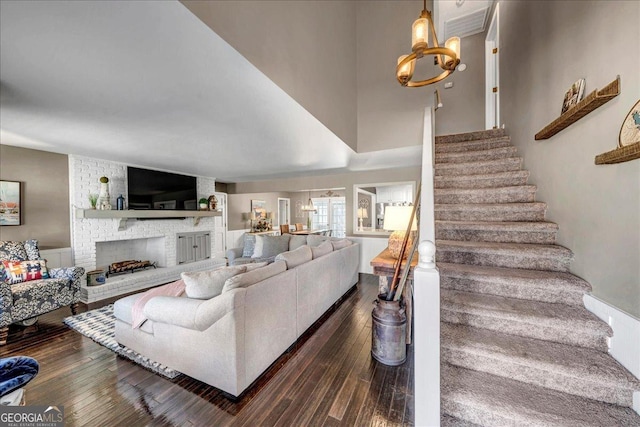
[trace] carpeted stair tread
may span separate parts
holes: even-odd
[[[464,174],[456,175],[445,175],[435,176],[434,181],[434,185],[436,189],[443,188],[487,188],[513,186],[526,184],[531,172],[524,170],[515,170],[513,171],[468,175]]]
[[[514,146],[506,146],[508,147],[503,147],[488,149],[474,151],[454,152],[443,152],[435,154],[435,163],[465,163],[482,160],[491,160],[516,157],[517,153],[517,148]]]
[[[481,188],[461,189],[457,188],[451,189],[434,189],[434,201],[438,204],[457,204],[461,203],[470,204],[478,204],[531,202],[535,201],[535,197],[537,189],[536,185],[521,185],[517,186],[486,188]]]
[[[612,335],[611,328],[583,307],[548,303],[445,289],[441,289],[441,320],[448,322],[461,324],[498,331],[509,334],[591,348],[605,352],[607,351],[607,338]]]
[[[506,203],[484,204],[435,204],[435,220],[462,221],[515,221],[519,222],[544,221],[547,205],[541,202],[529,202],[527,203]]]
[[[479,425],[444,414],[441,414],[440,427],[483,427]]]
[[[435,136],[435,144],[446,143],[452,143],[466,141],[478,140],[501,137],[506,135],[505,129],[491,129],[487,130],[477,131],[472,132]]]
[[[492,160],[474,161],[462,163],[436,163],[434,176],[455,175],[487,174],[510,171],[522,170],[522,157],[509,157],[500,159]]]
[[[436,262],[442,262],[500,267],[532,269],[533,270],[568,271],[573,255],[569,249],[559,245],[547,245],[520,243],[476,242],[445,240],[436,240]]]
[[[544,271],[515,268],[507,268],[445,263],[436,263],[440,273],[440,280],[441,288],[469,292],[474,292],[498,296],[552,303],[560,303],[583,307],[583,298],[584,294],[591,291],[591,285],[582,279],[570,273]]]
[[[640,382],[608,354],[597,350],[505,334],[500,332],[443,322],[441,326],[442,356],[444,361],[457,366],[517,380],[571,394],[623,406],[633,406],[633,392],[640,389]]]
[[[508,136],[503,136],[501,137],[490,138],[484,139],[467,141],[444,143],[440,143],[436,142],[435,147],[435,153],[453,152],[476,151],[511,146],[511,138]]]
[[[451,221],[437,220],[435,223],[435,233],[436,239],[443,240],[482,241],[513,243],[522,243],[555,244],[558,228],[557,224],[545,221],[535,222],[486,221]]]
[[[488,427],[516,426],[521,427],[537,426],[560,427],[586,427],[621,426],[628,427],[640,425],[640,417],[632,409],[593,400],[485,373],[452,366],[444,363],[441,368],[442,383],[441,392],[442,410],[447,415]]]

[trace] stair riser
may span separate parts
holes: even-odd
[[[435,153],[435,163],[464,163],[487,160],[493,160],[516,157],[517,153],[517,149],[514,147],[505,147],[497,149],[457,153]]]
[[[449,209],[436,206],[435,213],[435,220],[463,221],[543,221],[545,217],[545,209],[540,207],[532,207],[525,210],[511,209],[507,207],[488,210],[479,209],[473,210],[453,208]]]
[[[492,162],[488,164],[476,163],[460,164],[462,163],[441,163],[435,165],[435,176],[441,176],[455,175],[457,176],[464,175],[487,174],[521,170],[522,166],[522,159],[517,157],[510,158],[499,161]]]
[[[448,277],[442,274],[440,278],[441,289],[447,289],[468,292],[474,292],[491,295],[527,300],[554,303],[560,303],[579,307],[583,307],[583,298],[584,292],[544,288],[537,288],[528,283],[524,284],[513,281],[506,283],[500,283],[493,281],[482,281],[469,278]]]
[[[528,174],[524,175],[509,177],[487,178],[480,178],[473,175],[465,176],[435,176],[434,185],[436,189],[455,188],[463,188],[467,189],[476,188],[489,188],[515,186],[522,185],[526,185],[528,180]]]
[[[511,142],[509,138],[502,138],[498,139],[483,140],[454,143],[435,143],[435,153],[455,152],[478,151],[512,146]]]
[[[544,257],[525,253],[515,254],[481,253],[461,250],[449,250],[438,248],[436,255],[436,261],[441,262],[485,266],[516,268],[523,269],[568,272],[571,259],[566,259],[551,257]]]
[[[501,189],[480,189],[468,191],[469,190],[435,190],[434,199],[436,204],[480,204],[503,203],[523,203],[535,201],[536,187],[516,187],[507,190]]]
[[[505,136],[505,129],[490,129],[492,130],[487,130],[468,133],[460,134],[445,135],[441,136],[436,136],[435,140],[436,144],[445,143],[451,143],[467,141],[490,139],[491,138],[496,138]]]
[[[548,388],[569,394],[602,401],[613,404],[630,407],[633,403],[633,394],[632,390],[606,386],[598,383],[557,371],[550,371],[542,367],[526,366],[526,361],[503,358],[491,357],[485,354],[478,354],[462,349],[443,346],[441,350],[441,356],[444,361],[450,364],[515,380]]]
[[[468,241],[496,242],[505,243],[521,243],[544,244],[554,244],[556,241],[556,236],[557,232],[513,231],[500,231],[476,230],[470,229],[466,230],[454,229],[440,229],[436,224],[436,239],[441,240]]]
[[[578,328],[561,327],[545,326],[537,324],[524,322],[518,322],[511,320],[507,322],[503,319],[460,311],[452,310],[446,307],[441,307],[441,320],[446,322],[467,325],[491,330],[503,333],[549,341],[595,349],[601,351],[606,352],[608,348],[606,337],[594,335]]]

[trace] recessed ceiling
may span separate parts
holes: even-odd
[[[327,128],[177,1],[138,2],[1,2],[0,8],[0,140],[5,144],[61,153],[82,155],[140,166],[213,177],[225,183],[308,174],[419,165],[420,146],[358,155]]]

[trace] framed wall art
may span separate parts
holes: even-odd
[[[0,183],[0,226],[17,226],[21,225],[21,182],[9,181],[2,180]]]
[[[251,202],[251,212],[255,214],[256,219],[266,219],[267,215],[266,206],[266,202],[263,200],[256,199],[252,199]]]
[[[631,109],[625,118],[621,127],[619,135],[619,147],[629,146],[629,145],[640,142],[640,99]]]

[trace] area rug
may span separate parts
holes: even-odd
[[[113,303],[104,307],[76,315],[64,318],[63,321],[69,327],[109,349],[121,356],[126,358],[153,372],[157,373],[170,379],[177,377],[181,373],[166,366],[152,360],[126,347],[121,347],[115,339],[115,317],[113,311]]]

